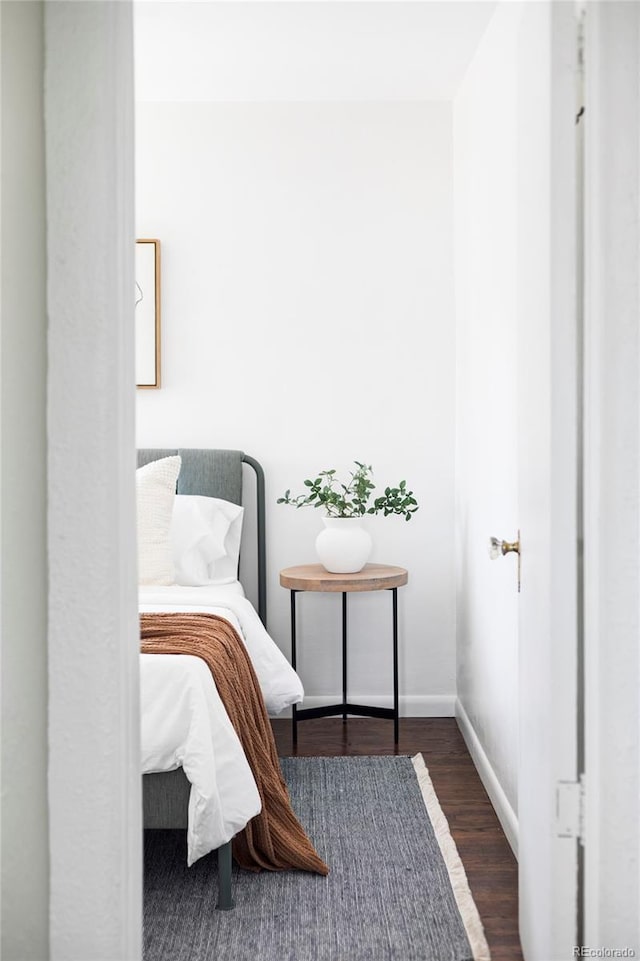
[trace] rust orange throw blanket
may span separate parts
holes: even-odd
[[[141,653],[185,654],[199,656],[210,668],[218,691],[249,762],[262,802],[262,810],[233,841],[233,854],[239,866],[252,870],[282,870],[295,868],[327,875],[328,868],[318,855],[292,810],[287,788],[281,770],[271,726],[257,678],[244,644],[233,627],[224,619],[214,614],[165,612],[141,614]]]

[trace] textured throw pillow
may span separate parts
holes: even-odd
[[[177,455],[154,461],[136,470],[137,506],[138,578],[139,584],[169,585],[174,583],[175,577],[169,538],[177,480],[181,465],[181,457]]]
[[[222,499],[198,495],[177,495],[174,503],[170,537],[176,584],[200,586],[228,583],[237,580],[237,576],[243,515],[243,507]]]

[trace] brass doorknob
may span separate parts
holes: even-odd
[[[520,544],[519,539],[513,542],[509,542],[492,537],[490,539],[489,554],[491,559],[493,560],[512,552],[520,554]]]

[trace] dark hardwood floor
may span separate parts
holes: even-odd
[[[473,896],[484,925],[492,961],[522,961],[518,930],[518,881],[517,864],[454,719],[446,718],[401,718],[399,746],[394,751],[392,722],[384,720],[350,717],[345,725],[340,717],[308,720],[298,723],[298,748],[293,751],[290,720],[274,719],[272,723],[280,756],[319,756],[423,753],[437,795],[464,865]]]

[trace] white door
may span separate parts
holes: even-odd
[[[577,40],[576,8],[570,3],[526,3],[519,42],[518,155],[519,512],[521,533],[520,660],[519,866],[520,882],[520,934],[526,961],[564,961],[572,957],[579,933],[578,905],[579,851],[577,839],[557,836],[571,830],[571,824],[558,825],[556,811],[558,782],[575,782],[578,775],[578,508],[578,425],[576,303],[576,88]]]

